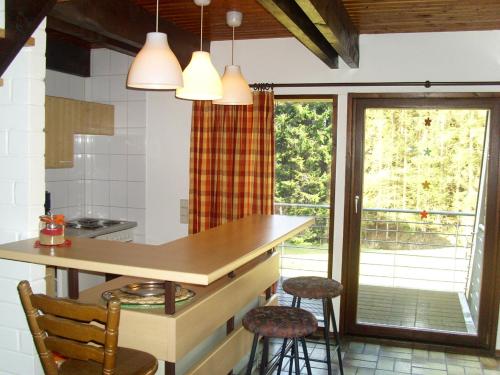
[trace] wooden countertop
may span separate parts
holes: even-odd
[[[49,247],[34,248],[35,239],[26,240],[0,245],[0,258],[25,262],[93,271],[203,285],[207,285],[248,262],[287,239],[294,236],[313,224],[314,218],[274,215],[252,215],[194,235],[189,236],[161,245],[149,245],[81,238],[72,238],[72,246],[68,248]]]

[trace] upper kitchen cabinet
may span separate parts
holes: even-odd
[[[46,96],[45,107],[45,143],[46,147],[45,156],[45,168],[69,168],[73,167],[73,134],[101,135],[114,135],[114,106],[103,104],[70,99],[50,96]]]
[[[62,98],[47,96],[45,102],[45,168],[69,168],[73,167],[73,134],[72,121],[79,119],[80,107],[76,101]]]
[[[114,106],[105,104],[90,102],[80,101],[82,108],[81,120],[75,122],[74,134],[101,135],[114,135]]]

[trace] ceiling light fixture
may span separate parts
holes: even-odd
[[[201,7],[201,20],[200,43],[200,51],[193,52],[190,62],[183,72],[184,87],[176,89],[176,96],[181,99],[200,100],[214,100],[222,98],[222,86],[221,79],[217,71],[213,65],[209,53],[203,51],[202,45],[203,41],[203,7],[210,4],[211,0],[194,0],[195,4]]]
[[[223,96],[221,99],[213,101],[214,104],[223,105],[249,105],[253,104],[253,100],[252,93],[248,84],[248,83],[243,76],[239,65],[234,65],[234,43],[235,27],[240,27],[242,20],[242,13],[238,11],[228,11],[226,14],[226,21],[228,26],[232,28],[231,62],[231,65],[227,65],[225,68],[224,74],[222,78]]]
[[[146,42],[135,58],[130,67],[127,80],[127,86],[131,88],[154,90],[176,89],[183,86],[182,70],[178,60],[172,51],[169,47],[166,34],[158,31],[159,4],[159,0],[157,0],[156,9],[156,32],[151,32],[147,33]]]

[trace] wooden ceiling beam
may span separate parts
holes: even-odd
[[[308,17],[316,26],[321,33],[333,47],[348,66],[355,68],[359,68],[359,34],[348,14],[341,0],[295,0],[300,7]]]
[[[136,55],[140,49],[130,44],[108,38],[101,34],[63,21],[52,16],[48,16],[47,19],[47,28],[48,32],[52,31],[72,37],[88,43],[91,46],[96,46],[109,49],[132,56]]]
[[[319,31],[294,0],[256,0],[270,13],[286,28],[303,44],[330,68],[338,68],[338,54],[332,46]]]
[[[58,20],[98,34],[105,38],[110,47],[120,42],[122,46],[130,46],[138,50],[144,44],[147,32],[155,31],[155,16],[150,13],[130,0],[74,0],[60,2],[51,11],[50,16]],[[167,33],[169,45],[184,68],[189,62],[192,52],[199,49],[199,38],[193,34],[180,29],[172,23],[160,19],[158,31]],[[205,51],[210,48],[207,41],[204,46]]]

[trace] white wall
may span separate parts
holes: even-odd
[[[428,33],[372,35],[360,35],[360,69],[351,69],[341,62],[339,69],[331,70],[293,38],[258,40],[243,40],[235,42],[235,61],[241,65],[244,75],[249,82],[271,82],[275,83],[298,82],[372,82],[395,81],[474,81],[491,80],[500,81],[500,31],[480,32]],[[275,89],[275,94],[338,94],[338,139],[336,185],[336,200],[333,274],[336,279],[341,279],[341,270],[346,149],[345,144],[347,120],[347,92],[403,92],[500,91],[500,87],[435,87],[428,89],[418,87],[360,88],[299,88]],[[174,163],[167,164],[170,169],[160,176],[148,177],[147,190],[148,202],[157,203],[154,211],[148,212],[148,224],[155,220],[162,223],[148,232],[148,238],[161,239],[184,233],[184,227],[179,227],[178,210],[172,211],[173,203],[165,199],[154,183],[161,182],[168,190],[173,181],[180,182],[180,186],[174,189],[177,197],[188,197],[188,186],[183,183],[189,179],[188,160],[182,159],[182,154],[178,154]],[[157,108],[158,104],[148,99],[148,114],[163,113],[167,116],[162,123],[148,123],[148,132],[153,131],[159,126],[167,126],[175,140],[165,137],[165,148],[150,148],[148,136],[147,153],[148,162],[171,157],[169,146],[180,144],[189,145],[189,132],[179,130],[179,126],[189,127],[190,108],[175,100],[163,102],[161,110]],[[220,73],[230,60],[230,41],[213,42],[211,48],[212,60]],[[176,228],[167,236],[163,235],[167,228]],[[189,159],[189,153],[185,152],[185,157]]]
[[[35,47],[23,48],[3,76],[4,84],[0,89],[0,211],[2,215],[0,222],[0,243],[8,242],[36,236],[38,227],[38,216],[43,213],[44,189],[44,88],[45,66],[45,20],[34,34],[36,42]],[[0,260],[0,317],[0,373],[22,375],[43,374],[18,296],[16,288],[19,281],[25,279],[31,282],[34,292],[45,292],[45,267],[19,262]],[[0,0],[0,18],[3,18],[4,1]]]
[[[160,244],[187,235],[187,224],[180,224],[180,199],[189,199],[189,152],[192,102],[175,98],[174,92],[168,92],[149,92],[147,96],[147,170],[146,199],[147,243]]]

